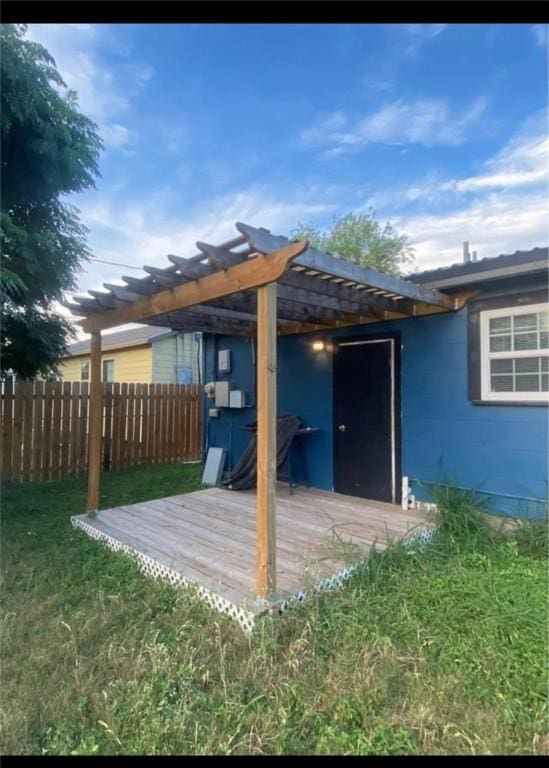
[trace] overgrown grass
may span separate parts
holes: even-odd
[[[213,613],[188,593],[145,579],[129,559],[112,553],[69,526],[69,516],[85,508],[85,481],[68,480],[41,486],[5,486],[2,501],[2,753],[60,754],[315,753],[345,754],[540,753],[547,750],[546,621],[546,528],[525,528],[519,537],[505,537],[483,530],[481,519],[462,495],[442,499],[441,534],[426,552],[397,545],[371,559],[342,592],[323,596],[281,618],[263,621],[250,641],[232,621]],[[112,473],[104,478],[102,507],[199,488],[199,468],[168,466]]]

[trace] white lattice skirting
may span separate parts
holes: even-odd
[[[228,616],[237,622],[246,635],[250,635],[255,627],[257,619],[266,614],[281,614],[293,607],[320,593],[342,588],[357,568],[367,566],[367,560],[358,562],[342,569],[332,576],[326,577],[315,584],[308,590],[302,590],[288,598],[279,600],[274,603],[266,603],[257,611],[251,611],[239,606],[216,593],[183,576],[182,574],[106,534],[78,517],[71,517],[72,526],[80,529],[90,537],[103,543],[112,551],[125,553],[134,559],[144,574],[167,583],[174,587],[182,586],[193,589],[199,597],[213,609]],[[406,547],[415,545],[423,549],[432,539],[436,529],[432,528],[415,532],[401,542]]]
[[[366,558],[340,570],[333,575],[325,578],[318,582],[309,590],[303,590],[288,598],[278,602],[270,608],[270,612],[277,612],[280,614],[293,607],[304,602],[309,598],[324,592],[342,588],[357,569],[367,567],[368,561]],[[432,540],[436,530],[435,527],[414,532],[406,538],[401,541],[402,545],[406,547],[417,546],[419,550],[423,550]]]
[[[234,619],[248,635],[253,629],[255,620],[254,613],[246,610],[208,589],[185,577],[180,573],[139,552],[133,548],[118,541],[112,537],[98,530],[93,526],[78,518],[72,516],[71,521],[73,526],[79,528],[92,538],[102,542],[110,549],[116,552],[123,552],[136,560],[141,571],[146,575],[165,582],[173,586],[183,586],[193,588],[199,597],[213,609]]]

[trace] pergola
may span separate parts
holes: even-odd
[[[218,245],[197,242],[198,254],[187,258],[170,254],[167,268],[144,266],[145,277],[122,276],[125,285],[105,284],[106,291],[89,291],[89,296],[77,296],[69,307],[74,314],[86,318],[79,323],[91,336],[90,410],[87,511],[92,517],[97,513],[99,498],[102,416],[101,359],[101,331],[126,323],[139,322],[185,331],[198,331],[257,337],[257,475],[256,592],[261,599],[276,591],[276,377],[277,335],[295,334],[450,311],[461,307],[464,301],[400,277],[391,276],[314,249],[305,241],[292,242],[265,229],[236,223],[238,237]]]

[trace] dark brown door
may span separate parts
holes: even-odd
[[[395,399],[396,389],[395,338],[363,341],[351,341],[339,343],[334,356],[334,482],[335,492],[388,502],[397,502],[399,495],[397,488],[397,432]]]

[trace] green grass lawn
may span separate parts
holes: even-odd
[[[346,589],[314,600],[280,618],[263,620],[250,640],[231,620],[214,613],[183,589],[176,590],[143,577],[127,557],[113,553],[70,527],[69,516],[85,509],[85,479],[76,479],[42,485],[4,486],[2,500],[2,581],[1,752],[36,754],[332,753],[337,754],[545,753],[547,749],[547,569],[546,534],[540,525],[511,538],[474,536],[455,525],[425,555],[399,546],[373,558],[371,567],[356,574]],[[200,473],[198,466],[169,466],[116,472],[103,477],[102,507],[198,489]]]

